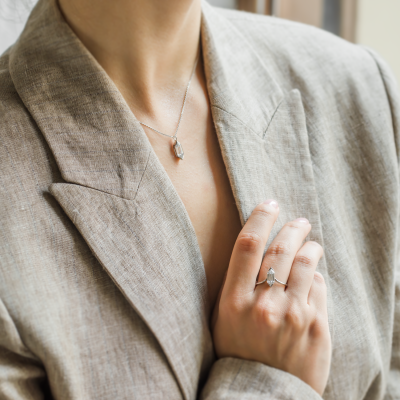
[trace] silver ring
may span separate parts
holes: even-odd
[[[267,273],[267,278],[264,280],[260,282],[256,282],[256,286],[261,284],[267,282],[270,287],[276,282],[287,287],[288,286],[287,283],[284,283],[275,278],[275,272],[273,268],[270,268]]]

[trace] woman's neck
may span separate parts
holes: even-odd
[[[59,0],[60,7],[68,23],[79,38],[125,95],[129,97],[128,101],[140,114],[157,115],[156,104],[165,103],[166,106],[171,107],[182,98],[182,91],[186,85],[196,58],[200,41],[201,0]]]

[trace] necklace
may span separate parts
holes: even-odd
[[[171,138],[175,141],[173,145],[172,145],[174,152],[175,156],[180,159],[183,160],[184,156],[184,153],[182,145],[177,139],[177,134],[181,121],[183,114],[190,85],[192,79],[196,69],[197,64],[199,59],[200,53],[199,53],[196,59],[196,61],[188,83],[186,89],[183,103],[180,116],[175,133],[173,136],[165,134],[154,128],[140,121],[137,121],[141,124],[162,135],[167,136]]]

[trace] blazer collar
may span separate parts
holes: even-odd
[[[24,31],[10,52],[10,73],[18,94],[51,148],[65,182],[53,184],[50,190],[77,228],[101,264],[156,337],[170,364],[185,398],[195,398],[197,384],[205,375],[213,359],[212,344],[206,321],[207,288],[203,262],[194,229],[184,206],[141,126],[112,81],[67,25],[54,0],[39,0],[27,23]],[[267,54],[262,60],[230,20],[203,0],[201,34],[207,84],[215,126],[225,164],[242,223],[246,221],[256,204],[267,198],[275,198],[281,203],[281,212],[268,244],[286,221],[301,216],[308,217],[313,226],[313,238],[323,243],[306,123],[300,94],[296,89],[285,94],[273,78],[266,65],[271,60]],[[324,258],[318,268],[328,279]]]

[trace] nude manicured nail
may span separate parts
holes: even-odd
[[[298,221],[302,223],[307,224],[309,223],[308,219],[304,218],[298,218],[294,221]]]
[[[264,203],[267,204],[268,204],[274,207],[274,208],[278,208],[278,204],[277,201],[276,201],[272,199],[267,199],[269,200],[265,200]]]

